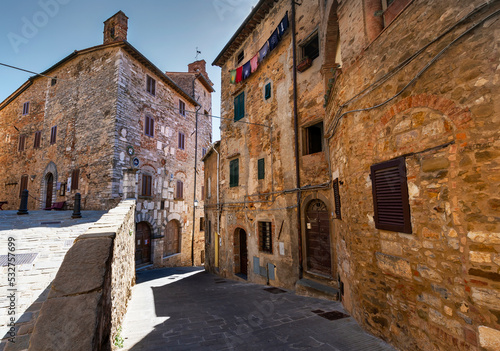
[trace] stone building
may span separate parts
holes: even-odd
[[[222,67],[222,129],[220,149],[220,202],[205,207],[206,216],[220,217],[220,244],[206,237],[207,267],[219,274],[339,298],[348,312],[368,330],[404,350],[500,350],[500,167],[499,48],[498,44],[500,3],[496,1],[365,0],[275,1],[261,0],[213,63]],[[269,43],[287,10],[291,27],[250,75],[231,75]],[[214,266],[214,253],[218,252],[218,267]],[[267,84],[271,82],[271,95],[265,93]],[[263,179],[258,165],[264,164]]]
[[[0,159],[4,165],[0,170],[0,201],[9,201],[4,209],[15,209],[19,206],[21,190],[29,189],[29,209],[51,208],[57,202],[71,209],[75,192],[82,193],[82,209],[91,210],[113,208],[122,198],[137,197],[137,238],[136,265],[153,262],[155,266],[176,265],[191,265],[192,250],[195,264],[202,264],[204,245],[202,210],[197,210],[193,220],[195,157],[195,128],[198,121],[198,151],[196,167],[200,172],[202,164],[201,159],[211,140],[211,116],[211,99],[212,85],[206,73],[204,60],[191,63],[181,82],[177,81],[178,74],[169,75],[163,72],[127,42],[128,18],[120,11],[104,23],[104,44],[74,52],[41,74],[31,78],[0,105]],[[199,206],[204,206],[201,197],[204,176],[199,174],[196,190]]]

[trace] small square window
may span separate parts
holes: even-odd
[[[41,140],[41,131],[37,131],[36,133],[35,131],[34,142],[34,149],[36,149],[40,148]]]
[[[156,92],[156,83],[155,79],[154,79],[148,75],[147,74],[146,88],[147,92],[154,96]]]
[[[243,50],[238,54],[237,59],[237,64],[239,64],[244,60],[245,54]]]
[[[308,58],[312,60],[313,60],[319,56],[319,41],[318,34],[315,34],[312,38],[305,43],[301,45],[302,47],[302,57],[304,58]]]
[[[53,86],[57,84],[57,77],[53,78],[51,80],[51,86]]]
[[[186,116],[185,103],[181,100],[179,100],[179,112],[182,116]]]
[[[304,139],[304,155],[314,154],[323,151],[323,122],[321,122],[316,124],[309,127],[305,128]]]
[[[239,159],[235,159],[230,161],[230,187],[237,187],[239,184]]]
[[[186,149],[185,148],[185,137],[184,133],[180,132],[178,134],[178,148],[182,150]]]
[[[267,100],[271,98],[271,91],[272,91],[271,87],[271,83],[267,83],[265,86],[265,91],[264,96],[266,101]]]
[[[23,110],[22,115],[26,115],[29,114],[29,108],[30,104],[29,102],[25,102],[23,105]]]
[[[265,178],[265,159],[263,158],[258,160],[258,179],[260,180]]]
[[[151,137],[154,137],[154,119],[152,116],[146,115],[145,118],[145,135],[147,135]]]
[[[20,135],[19,138],[18,151],[21,152],[25,150],[26,136],[27,135]]]
[[[57,126],[53,126],[51,129],[50,144],[55,144],[57,139]]]
[[[150,175],[143,174],[142,181],[142,190],[141,195],[144,196],[152,196],[152,176]]]
[[[272,245],[272,223],[270,222],[258,222],[259,236],[259,247],[260,251],[264,252],[271,253],[273,252]]]

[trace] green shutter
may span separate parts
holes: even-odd
[[[234,121],[237,121],[241,119],[245,116],[244,93],[243,91],[242,93],[237,96],[234,100]]]
[[[265,177],[265,159],[263,158],[258,160],[258,179],[264,179]]]
[[[265,100],[269,100],[267,99],[271,98],[271,83],[268,83],[265,87]]]
[[[235,160],[230,161],[230,187],[235,187],[239,185],[239,159],[235,159]]]

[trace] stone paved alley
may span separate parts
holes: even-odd
[[[206,272],[201,268],[167,268],[138,272],[137,277],[137,284],[134,288],[121,335],[124,339],[124,349],[133,351],[146,350],[314,350],[361,351],[394,350],[391,346],[363,331],[352,317],[345,315],[340,303],[295,295],[295,293],[271,287],[224,279]]]

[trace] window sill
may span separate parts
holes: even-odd
[[[305,58],[297,65],[297,69],[299,72],[303,72],[305,71],[312,66],[312,64],[313,60],[309,58]]]
[[[139,199],[152,200],[153,198],[153,196],[139,195],[138,197]]]

